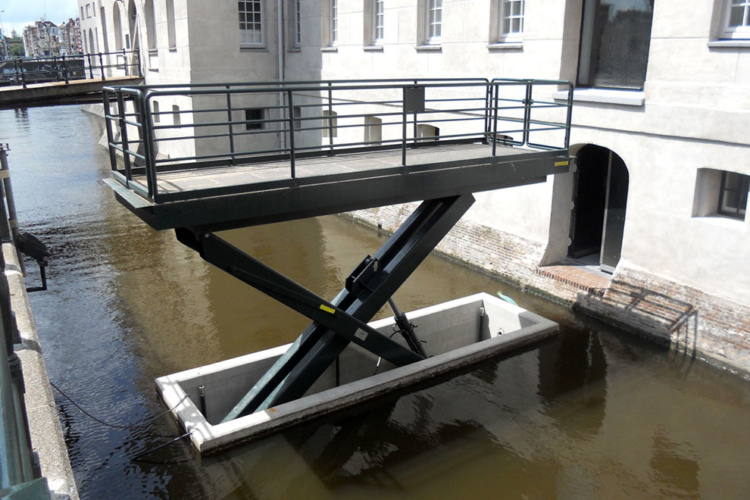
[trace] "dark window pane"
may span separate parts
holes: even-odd
[[[724,189],[727,189],[737,191],[741,189],[743,182],[743,177],[748,177],[737,173],[727,172],[725,176],[724,185]]]
[[[648,57],[653,10],[653,0],[586,0],[584,8],[584,16],[579,68],[579,83],[583,86],[618,88],[642,88],[645,80]]]

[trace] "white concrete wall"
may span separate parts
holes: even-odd
[[[623,159],[631,176],[621,266],[632,267],[745,303],[750,303],[750,274],[744,256],[750,247],[750,220],[693,216],[698,170],[708,168],[750,174],[750,49],[747,45],[717,42],[722,2],[718,0],[697,0],[688,7],[675,0],[666,0],[655,3],[647,74],[643,92],[600,91],[599,102],[576,101],[571,145],[597,144],[611,149]],[[414,78],[427,77],[576,78],[583,0],[527,2],[524,39],[515,43],[497,44],[495,16],[499,0],[444,0],[443,33],[441,45],[425,51],[421,37],[421,0],[388,1],[385,7],[385,40],[381,47],[371,47],[365,9],[371,2],[339,2],[339,42],[328,46],[326,0],[302,1],[302,47],[293,48],[293,0],[283,0],[285,12],[284,28],[283,73],[286,80]],[[158,68],[147,67],[147,83],[247,81],[263,81],[279,79],[275,0],[264,2],[265,46],[248,50],[240,47],[236,3],[175,0],[178,46],[173,52],[168,47],[162,0],[156,0],[158,40]],[[572,183],[568,175],[541,184],[482,194],[466,218],[492,229],[549,245],[544,264],[566,255]],[[362,140],[362,129],[340,130],[336,142]],[[325,142],[320,133],[300,134],[298,144],[317,145]],[[319,116],[316,110],[305,108],[303,117]],[[635,99],[636,105],[617,104],[622,98]],[[82,29],[87,31],[90,19],[82,19]],[[383,127],[383,139],[389,138],[388,127]],[[139,12],[144,13],[142,0],[137,1]],[[366,112],[378,115],[378,108]],[[277,104],[269,95],[269,105]]]

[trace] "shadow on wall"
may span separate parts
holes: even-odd
[[[692,304],[646,288],[637,286],[623,281],[613,280],[608,288],[591,289],[587,295],[579,294],[575,307],[591,312],[605,320],[613,320],[635,329],[641,334],[646,334],[673,350],[675,361],[689,363],[696,358],[699,321],[699,309]]]

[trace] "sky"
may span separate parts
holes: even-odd
[[[58,24],[71,18],[75,18],[77,10],[77,0],[0,0],[0,8],[3,12],[0,15],[2,26],[6,31],[9,37],[12,29],[15,29],[20,35],[26,25],[32,24],[43,16],[48,20]]]

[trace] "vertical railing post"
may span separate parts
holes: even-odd
[[[156,161],[155,138],[153,127],[151,111],[149,107],[149,102],[148,95],[144,95],[139,92],[137,98],[140,105],[140,118],[142,137],[144,148],[144,155],[146,163],[146,169],[148,194],[156,203],[158,195],[158,190],[156,172]]]
[[[569,89],[567,103],[566,129],[565,138],[565,142],[564,146],[567,150],[569,147],[572,122],[573,96],[574,98],[574,87],[572,83],[568,83]]]
[[[116,171],[116,153],[113,144],[114,144],[114,140],[112,128],[112,117],[111,104],[109,96],[109,91],[105,89],[103,93],[104,113],[106,130],[108,143],[108,147],[110,158],[111,169]]]
[[[86,54],[88,62],[90,78],[93,79],[94,79],[92,63],[91,62],[91,57],[90,53],[88,54]]]
[[[413,115],[413,146],[415,149],[418,145],[417,137],[418,135],[418,113],[415,111]],[[418,80],[414,80],[414,83],[415,87],[418,86]],[[426,88],[425,90],[425,96],[426,94]]]
[[[8,206],[8,211],[6,211],[6,205],[5,201],[7,196],[4,182],[0,182],[0,240],[4,243],[13,242],[12,222],[10,212],[10,206]],[[7,154],[4,148],[0,144],[0,166],[1,170],[0,174],[4,178],[7,174]],[[9,201],[7,205],[11,205]]]
[[[59,81],[60,77],[60,76],[58,71],[57,60],[56,56],[53,56],[53,66],[55,74],[55,81]]]
[[[128,181],[132,181],[132,177],[131,162],[129,154],[129,150],[127,129],[127,125],[125,122],[125,105],[123,96],[121,90],[117,90],[117,96],[119,120],[121,132],[121,141],[125,168],[126,178]]]
[[[328,118],[329,140],[329,155],[333,155],[334,148],[333,145],[333,129],[332,120],[333,116],[332,99],[332,84],[330,81],[328,84],[328,112],[329,110]]]
[[[137,63],[138,75],[139,77],[143,77],[141,62],[140,50],[139,50],[134,54],[136,55]]]
[[[233,165],[235,160],[234,149],[234,140],[233,129],[232,104],[230,91],[230,85],[226,85],[227,92],[226,95],[227,107],[229,136],[231,158],[231,162]]]
[[[405,85],[402,89],[402,167],[406,167],[406,151],[407,122],[406,99],[406,89]]]
[[[293,96],[292,98],[293,91],[291,89],[287,91],[288,99],[288,119],[289,135],[290,139],[289,144],[290,154],[291,176],[292,180],[296,178],[295,151],[294,130]]]
[[[19,233],[18,226],[17,214],[10,175],[9,166],[7,159],[7,151],[9,150],[6,144],[5,148],[0,144],[0,176],[2,176],[5,192],[5,196],[7,201],[8,219],[12,237],[14,242],[17,242]],[[20,269],[23,275],[26,275],[24,260],[19,258]]]
[[[129,67],[126,50],[125,48],[122,49],[123,57],[123,65],[125,73],[125,76],[129,76]]]
[[[484,126],[485,138],[486,140],[491,131],[491,117],[492,95],[492,87],[490,82],[488,80],[487,85],[485,92],[485,122]]]
[[[524,113],[523,140],[523,144],[521,145],[526,145],[528,143],[530,134],[530,120],[532,100],[532,86],[531,82],[526,82],[526,96],[524,101],[525,107]]]
[[[499,109],[498,110],[499,98],[499,91],[500,85],[497,83],[495,83],[494,88],[494,100],[493,113],[494,117],[493,122],[492,145],[492,155],[496,157],[497,141],[497,128]]]
[[[67,66],[66,56],[64,55],[62,56],[63,70],[64,78],[66,85],[69,84],[69,78]]]
[[[98,54],[100,63],[101,77],[102,81],[106,81],[105,73],[104,69],[103,58],[103,56],[101,52]]]

